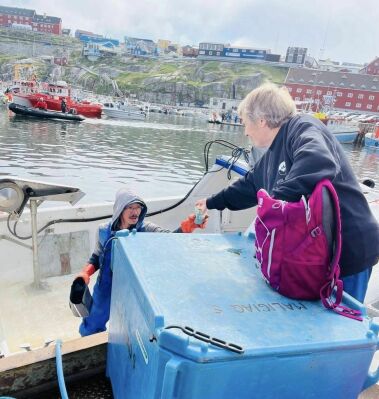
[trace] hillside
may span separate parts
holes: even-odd
[[[33,71],[39,80],[65,80],[70,83],[99,94],[120,95],[131,95],[141,100],[165,104],[188,103],[208,103],[211,97],[235,98],[241,99],[251,90],[266,81],[270,81],[283,84],[288,69],[268,65],[231,62],[205,61],[194,59],[151,59],[121,56],[103,59],[96,62],[91,62],[81,56],[81,45],[79,41],[73,38],[61,38],[51,35],[42,35],[29,32],[13,32],[9,29],[0,29],[0,75],[2,80],[12,80],[15,62],[26,62],[33,65]],[[61,67],[51,64],[51,56],[67,56],[70,64]]]

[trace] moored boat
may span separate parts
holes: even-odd
[[[55,119],[80,122],[86,119],[82,115],[78,115],[71,113],[67,113],[45,110],[37,108],[33,108],[13,103],[10,103],[7,108],[16,114],[20,115],[33,117],[47,119]]]
[[[144,120],[146,117],[146,113],[138,108],[131,106],[125,101],[121,101],[116,103],[114,102],[110,102],[104,103],[102,109],[102,113],[106,116],[110,118],[123,119],[129,119]]]
[[[365,147],[379,150],[379,123],[376,123],[378,124],[372,126],[371,131],[368,131],[365,136]]]
[[[14,103],[28,107],[34,107],[41,98],[46,102],[48,110],[57,111],[61,111],[61,102],[65,98],[67,110],[74,109],[76,113],[90,118],[101,118],[102,106],[98,104],[91,103],[87,101],[79,102],[74,100],[71,96],[71,90],[66,82],[62,81],[55,84],[49,83],[45,83],[37,84],[37,82],[32,81],[30,82],[16,82],[12,90],[13,92],[13,101]]]
[[[208,120],[208,123],[213,124],[221,125],[234,126],[244,126],[243,124],[239,123],[228,122],[219,120],[210,120],[212,119]]]

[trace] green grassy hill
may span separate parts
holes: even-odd
[[[142,100],[166,104],[175,104],[179,102],[190,103],[199,102],[208,103],[211,97],[234,98],[241,99],[250,91],[266,81],[282,84],[289,70],[285,68],[264,64],[210,61],[183,58],[169,59],[152,59],[121,56],[115,56],[92,62],[82,56],[81,43],[75,38],[46,35],[34,32],[0,28],[0,79],[9,80],[13,79],[14,64],[25,59],[33,64],[33,72],[39,80],[64,79],[69,83],[81,86],[98,94],[119,95],[132,95]],[[69,60],[69,65],[64,67],[51,65],[52,56],[67,56]]]

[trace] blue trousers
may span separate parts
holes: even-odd
[[[111,294],[112,286],[112,273],[109,266],[105,266],[100,272],[93,290],[92,298],[93,300],[89,316],[82,319],[82,322],[79,328],[79,332],[82,336],[86,336],[107,330],[106,329],[106,323],[108,322],[110,315]]]
[[[370,267],[361,272],[360,273],[345,277],[342,278],[344,289],[343,290],[363,304],[364,300],[372,270],[372,267]]]

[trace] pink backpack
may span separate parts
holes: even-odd
[[[313,300],[321,299],[324,306],[352,319],[362,320],[360,311],[351,309],[341,305],[343,284],[339,277],[340,273],[339,261],[341,250],[341,226],[340,211],[337,193],[329,180],[324,179],[317,184],[313,192],[307,200],[303,195],[299,202],[288,202],[272,198],[263,188],[257,192],[258,208],[255,223],[255,235],[256,257],[260,265],[263,276],[269,285],[283,295],[294,299]]]

